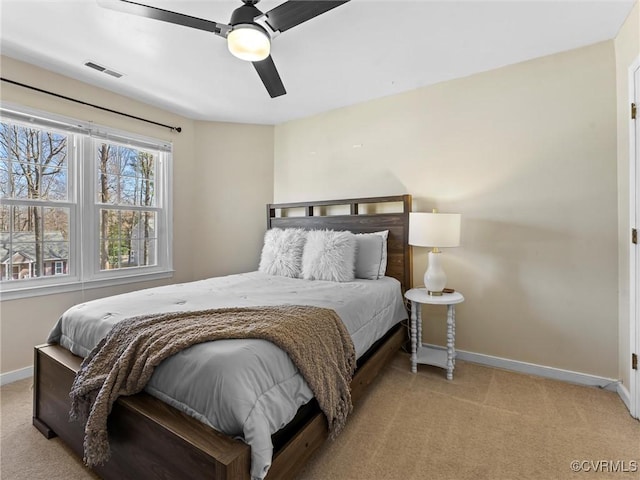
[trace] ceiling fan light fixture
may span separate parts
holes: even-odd
[[[255,24],[239,24],[233,26],[227,37],[227,43],[229,51],[235,56],[240,59],[253,62],[263,60],[270,55],[270,38],[263,28]]]

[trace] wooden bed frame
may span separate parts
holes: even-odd
[[[102,479],[179,479],[250,480],[250,447],[243,442],[224,435],[144,392],[131,396],[118,398],[109,417],[108,426],[112,456],[106,464],[93,468]],[[408,244],[408,220],[411,203],[410,195],[267,205],[268,228],[302,227],[308,229],[326,228],[361,233],[389,230],[387,275],[397,278],[401,282],[403,291],[411,286],[411,256]],[[33,424],[47,439],[58,435],[78,456],[83,457],[83,427],[81,422],[69,422],[70,399],[69,394],[71,385],[82,360],[58,345],[35,346]],[[290,479],[299,471],[313,453],[327,438],[327,422],[313,400],[308,406],[302,408],[292,423],[274,435],[274,456],[267,480]],[[404,327],[396,326],[361,358],[351,384],[354,405],[372,381],[405,341],[406,333]],[[375,213],[378,204],[393,203],[400,203],[400,211],[395,213]],[[349,213],[332,215],[333,206],[347,206]],[[294,215],[301,208],[304,216]]]

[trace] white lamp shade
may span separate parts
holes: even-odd
[[[449,213],[433,213],[411,212],[409,215],[409,244],[413,246],[424,247],[456,247],[460,245],[460,235],[461,215]]]
[[[227,43],[229,51],[235,56],[243,60],[255,62],[263,60],[269,56],[270,52],[270,41],[269,37],[260,27],[250,24],[240,24],[233,27],[233,30],[227,35]]]

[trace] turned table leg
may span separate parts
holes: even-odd
[[[455,309],[454,305],[448,305],[447,308],[447,379],[452,381],[453,377],[453,372],[455,363]]]
[[[410,327],[411,349],[411,370],[412,374],[417,372],[417,323],[418,319],[417,315],[417,311],[420,305],[416,302],[411,301],[411,314]]]

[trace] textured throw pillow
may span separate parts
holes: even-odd
[[[269,230],[265,233],[264,242],[258,271],[269,274],[297,278],[301,276],[301,267],[303,250],[306,238],[306,231],[302,229],[284,229],[274,228]]]
[[[307,240],[304,247],[302,262],[302,277],[309,280],[324,280],[340,282],[354,281],[356,242],[355,234],[347,231],[315,230],[307,232]]]
[[[382,278],[386,274],[387,256],[387,246],[388,230],[378,232],[356,235],[357,247],[355,269],[355,277],[357,278],[374,280]]]

